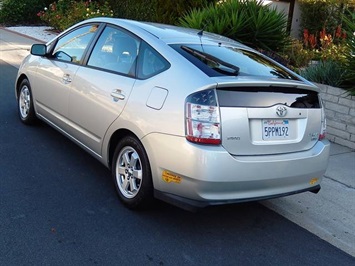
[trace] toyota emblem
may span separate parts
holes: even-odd
[[[279,117],[283,117],[285,116],[287,112],[287,108],[284,106],[278,106],[276,109],[276,113]]]

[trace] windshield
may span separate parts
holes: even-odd
[[[173,48],[208,75],[211,76],[257,76],[271,78],[291,79],[298,80],[298,78],[277,65],[262,55],[249,51],[238,48],[218,45],[183,44],[175,44],[170,46]]]

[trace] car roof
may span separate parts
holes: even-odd
[[[114,18],[100,17],[83,21],[83,23],[92,21],[99,22],[109,23],[117,25],[125,28],[131,30],[143,30],[168,44],[179,43],[202,43],[206,44],[210,43],[216,44],[231,45],[245,48],[246,49],[250,49],[250,48],[236,41],[226,37],[216,34],[196,29],[186,28],[170,25],[148,22],[137,21],[126,19]]]

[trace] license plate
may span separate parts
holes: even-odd
[[[271,120],[262,120],[262,130],[263,140],[278,140],[289,139],[290,137],[290,127],[289,120],[285,119],[276,119]]]

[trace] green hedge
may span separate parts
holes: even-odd
[[[110,0],[109,3],[113,10],[116,17],[131,19],[135,20],[156,22],[168,24],[177,24],[179,19],[184,13],[192,8],[198,8],[206,6],[207,4],[216,2],[216,0],[176,0],[172,1],[162,0],[122,0],[118,1],[114,0]]]
[[[41,20],[54,29],[62,31],[75,24],[86,19],[97,17],[113,17],[114,14],[110,6],[105,2],[101,4],[97,1],[91,1],[91,2],[80,0],[76,1],[68,0],[62,0],[55,2],[51,3],[45,10],[40,11],[38,15],[40,16]]]
[[[41,21],[37,15],[39,11],[50,4],[54,0],[2,0],[2,7],[0,11],[0,24],[7,26],[22,25],[41,24]]]

